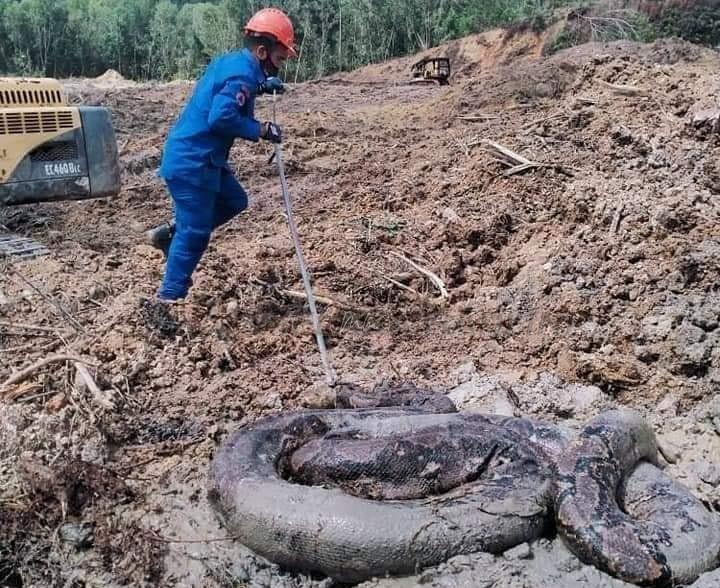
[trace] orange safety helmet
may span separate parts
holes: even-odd
[[[294,30],[293,25],[289,17],[281,10],[274,8],[266,8],[259,11],[251,17],[245,27],[245,35],[253,35],[270,36],[287,49],[291,57],[298,57],[294,47]]]

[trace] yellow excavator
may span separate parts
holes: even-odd
[[[109,197],[119,193],[121,185],[117,145],[110,113],[105,107],[68,106],[67,97],[60,83],[53,79],[0,78],[0,206]],[[0,256],[8,251],[8,238],[0,235]]]

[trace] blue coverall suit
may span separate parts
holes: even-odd
[[[255,98],[266,77],[258,59],[247,49],[222,55],[211,62],[196,87],[192,96],[169,135],[165,144],[159,175],[165,180],[174,204],[175,220],[175,232],[169,249],[166,270],[159,297],[166,300],[177,300],[185,297],[192,282],[191,277],[208,245],[213,230],[233,218],[248,206],[248,196],[226,164],[230,149],[236,137],[257,142],[261,134],[261,123],[254,119]]]

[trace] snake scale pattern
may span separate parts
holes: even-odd
[[[218,452],[211,466],[209,496],[223,522],[246,547],[286,568],[326,574],[339,581],[358,582],[372,577],[412,574],[458,555],[482,551],[497,553],[556,531],[580,560],[624,581],[643,586],[677,586],[694,581],[701,573],[717,566],[720,559],[720,522],[699,500],[658,468],[655,436],[646,422],[634,411],[623,409],[603,412],[575,436],[554,425],[524,419],[453,412],[444,397],[420,397],[408,390],[395,393],[393,402],[350,393],[339,398],[340,409],[304,411],[266,418],[236,432]],[[374,402],[382,408],[369,408]]]

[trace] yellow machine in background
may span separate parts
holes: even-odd
[[[448,85],[451,72],[450,59],[441,57],[440,58],[425,58],[415,63],[411,68],[413,80],[417,82],[428,81],[435,81],[441,85]]]
[[[109,110],[99,107],[70,107],[61,84],[52,79],[30,79],[0,78],[0,206],[33,203],[48,201],[77,200],[113,196],[120,192],[120,178],[117,145]]]

